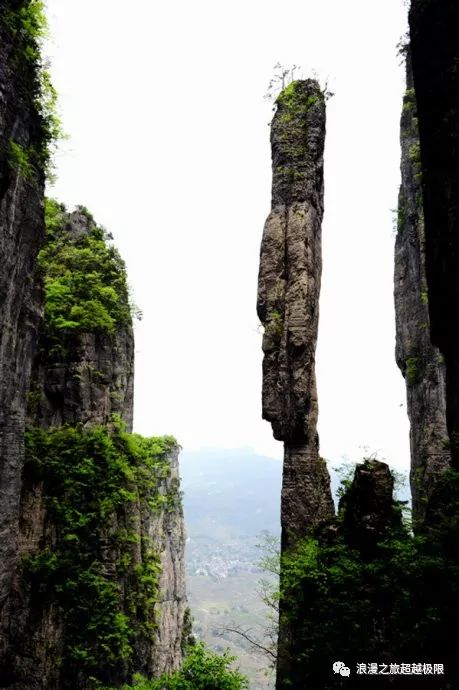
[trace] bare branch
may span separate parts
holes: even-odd
[[[259,649],[264,653],[270,656],[275,660],[277,659],[277,655],[271,650],[249,636],[248,634],[251,630],[250,628],[246,631],[239,630],[232,628],[223,628],[224,631],[234,633],[242,637],[247,640],[250,644]]]

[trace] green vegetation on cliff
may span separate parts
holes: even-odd
[[[31,591],[44,602],[57,604],[62,610],[65,627],[64,676],[75,677],[76,672],[95,682],[109,680],[113,672],[128,668],[136,640],[143,638],[153,643],[155,628],[154,609],[158,594],[159,557],[149,539],[139,539],[139,524],[146,510],[150,515],[162,509],[175,509],[180,498],[174,489],[165,496],[159,490],[160,484],[171,474],[167,454],[177,445],[173,437],[147,438],[125,432],[120,422],[115,422],[113,432],[102,426],[89,429],[64,427],[47,430],[30,429],[26,438],[27,461],[25,475],[26,481],[36,483],[43,482],[48,518],[53,527],[52,543],[36,554],[26,558],[24,568],[30,582]],[[116,572],[108,566],[116,560]]]
[[[310,108],[318,102],[324,102],[325,96],[318,86],[317,93],[309,94],[304,90],[302,81],[293,81],[282,90],[275,101],[278,107],[282,109],[282,113],[280,118],[282,123],[286,124],[290,124],[298,119],[305,118]]]
[[[61,331],[84,331],[93,330],[113,333],[118,326],[130,324],[131,316],[125,264],[116,248],[108,243],[109,238],[106,232],[95,223],[91,215],[82,206],[78,209],[85,219],[86,226],[78,229],[72,228],[71,219],[64,206],[48,198],[45,205],[46,217],[46,242],[38,257],[39,266],[43,276],[45,292],[45,323],[49,334],[57,334]]]
[[[138,676],[133,686],[124,686],[123,690],[243,690],[249,688],[247,679],[238,671],[231,668],[235,658],[227,653],[220,655],[210,652],[201,642],[189,648],[188,653],[180,670],[162,676],[156,680],[149,681]]]
[[[47,175],[52,177],[52,157],[59,140],[63,138],[63,132],[61,122],[57,112],[57,93],[52,84],[46,61],[42,55],[43,42],[49,32],[45,12],[45,4],[40,0],[18,0],[16,9],[6,13],[5,22],[11,33],[13,44],[10,62],[19,79],[32,86],[20,92],[20,97],[30,101],[38,117],[39,129],[39,145],[27,146],[27,142],[10,141],[9,159],[11,167],[22,175],[25,179],[29,178],[37,171],[43,170]]]
[[[23,147],[12,139],[10,139],[9,143],[8,160],[9,166],[23,178],[26,180],[31,180],[34,174],[34,168],[31,162],[28,151]]]
[[[408,524],[391,529],[368,550],[366,544],[355,542],[356,530],[348,531],[345,525],[345,501],[353,487],[347,486],[337,519],[318,529],[315,535],[301,541],[292,552],[282,555],[281,599],[284,603],[280,626],[287,626],[292,635],[288,648],[293,655],[292,665],[298,677],[292,680],[292,687],[299,687],[298,682],[316,687],[327,687],[331,666],[336,659],[342,658],[355,674],[356,663],[372,661],[387,663],[408,659],[429,661],[438,660],[451,669],[457,652],[451,633],[459,612],[459,569],[458,565],[459,523],[459,472],[448,471],[444,473],[430,504],[430,511],[435,511],[435,527],[414,536]],[[400,510],[395,502],[393,510]]]
[[[43,0],[20,0],[16,3],[18,9],[7,12],[6,21],[13,33],[17,43],[17,51],[21,53],[24,61],[35,65],[41,58],[41,45],[48,32],[48,26],[45,11],[45,6]]]
[[[325,94],[316,80],[296,80],[287,85],[279,94],[275,100],[276,112],[271,125],[271,139],[273,143],[273,189],[279,192],[279,200],[286,200],[303,199],[304,193],[304,184],[309,172],[308,161],[311,162],[317,154],[315,134],[310,134],[317,129],[317,123],[324,119],[325,105]]]
[[[305,172],[302,166],[298,165],[305,158],[307,147],[307,116],[310,108],[318,103],[323,103],[324,96],[318,87],[316,93],[311,93],[304,89],[303,81],[293,81],[281,91],[275,102],[278,109],[276,117],[277,137],[281,144],[287,164],[276,166],[275,173],[283,177],[290,183],[296,181],[300,182],[305,179]]]

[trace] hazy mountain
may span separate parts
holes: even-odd
[[[258,535],[263,529],[277,534],[280,529],[280,500],[282,465],[280,460],[257,455],[249,449],[228,450],[224,449],[205,449],[200,451],[182,453],[181,460],[182,488],[184,492],[184,503],[188,535],[192,538],[200,538],[231,539]]]

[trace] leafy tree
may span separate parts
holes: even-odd
[[[239,671],[231,668],[235,658],[226,652],[222,655],[218,655],[208,650],[201,642],[191,646],[180,670],[162,676],[156,680],[150,680],[137,676],[133,686],[124,686],[123,690],[243,690],[248,689],[248,681]]]
[[[70,234],[67,226],[68,220],[65,207],[51,199],[46,199],[45,210],[47,233],[45,245],[38,257],[39,266],[43,275],[45,294],[45,321],[48,334],[58,334],[62,331],[80,331],[95,330],[113,333],[118,326],[130,323],[131,315],[125,265],[116,248],[110,245],[107,233],[95,223],[91,215],[81,206],[79,211],[88,218],[88,232],[75,235]]]
[[[294,550],[282,556],[281,599],[283,603],[281,623],[288,631],[288,647],[297,678],[291,687],[328,687],[332,662],[341,657],[351,666],[363,661],[388,662],[407,659],[444,662],[448,679],[442,678],[433,687],[450,688],[457,650],[456,622],[459,610],[459,472],[449,471],[442,474],[429,505],[429,526],[414,536],[408,521],[399,520],[398,525],[390,527],[369,553],[364,544],[357,542],[345,527],[346,499],[352,489],[348,478],[344,478],[345,488],[337,517],[298,544]],[[403,685],[417,688],[416,676],[411,685],[409,677]],[[354,682],[366,687],[366,678],[355,678]],[[403,512],[403,506],[393,501],[393,510]],[[375,688],[384,681],[375,677]]]

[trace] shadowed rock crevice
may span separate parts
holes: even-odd
[[[459,470],[459,445],[456,441],[459,435],[459,343],[457,332],[459,293],[459,174],[459,52],[456,29],[459,25],[459,6],[456,0],[413,0],[409,17],[412,61],[419,127],[423,190],[423,205],[425,220],[426,270],[429,296],[429,310],[432,341],[440,350],[445,360],[446,376],[446,413],[453,465]]]
[[[416,528],[420,528],[424,521],[428,502],[440,473],[451,465],[446,418],[446,393],[444,357],[438,348],[432,344],[430,331],[429,294],[426,275],[425,234],[420,147],[416,96],[411,71],[411,58],[409,50],[407,56],[407,79],[401,121],[401,168],[402,180],[399,197],[395,251],[395,270],[394,285],[396,324],[396,360],[405,378],[407,393],[407,408],[410,424],[411,468],[410,477],[413,505],[413,518]]]

